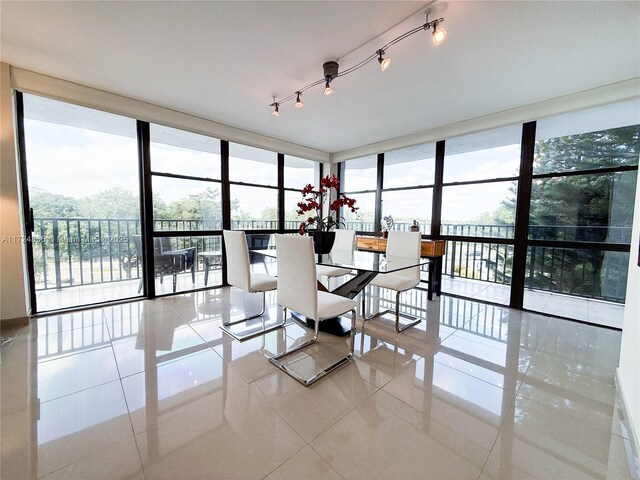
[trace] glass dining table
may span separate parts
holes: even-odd
[[[411,258],[387,255],[383,253],[354,250],[334,249],[328,254],[316,254],[316,264],[344,268],[352,270],[352,277],[342,284],[331,290],[327,289],[322,283],[318,281],[318,289],[352,299],[356,297],[377,275],[392,273],[429,263],[429,259],[424,257],[416,258]],[[337,317],[333,319],[322,320],[318,330],[338,335],[348,335],[350,328],[350,319]],[[273,247],[266,249],[250,249],[254,253],[277,259],[277,250]],[[310,328],[314,327],[313,321],[304,319],[298,315],[293,317]]]

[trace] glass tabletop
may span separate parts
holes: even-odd
[[[422,265],[429,262],[429,258],[409,258],[405,257],[391,256],[381,253],[353,250],[333,249],[330,254],[316,255],[316,263],[320,265],[341,267],[356,270],[383,273],[388,273]],[[277,258],[276,248],[270,248],[268,249],[251,249],[251,251],[272,258]]]

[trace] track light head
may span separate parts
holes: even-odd
[[[384,53],[385,54],[384,50],[381,49],[377,51],[377,52],[379,56],[378,59],[379,64],[382,72],[386,71],[389,67],[391,63],[391,58],[383,58]]]
[[[273,109],[272,115],[276,117],[280,117],[279,108],[279,103],[276,102],[271,105],[274,106],[274,111]]]
[[[439,21],[435,20],[433,23],[432,39],[433,45],[437,46],[441,45],[446,40],[447,36],[447,30],[443,27],[438,28]]]
[[[325,86],[324,92],[323,92],[325,96],[328,96],[334,93],[334,91],[330,85],[331,80],[328,78],[327,78]]]
[[[296,101],[294,105],[295,108],[301,108],[305,105],[304,104],[301,100],[301,92],[296,92],[297,96]]]

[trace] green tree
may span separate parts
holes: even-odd
[[[135,219],[140,217],[140,204],[138,195],[128,190],[119,187],[115,187],[108,190],[105,190],[93,195],[83,198],[79,200],[81,215],[87,218],[129,219]]]
[[[34,216],[41,218],[68,218],[79,217],[81,209],[78,200],[72,197],[67,196],[44,191],[37,190],[30,193],[30,204],[34,211]]]
[[[633,211],[636,180],[636,172],[624,172],[556,177],[534,180],[532,191],[530,218],[530,239],[629,243]],[[620,166],[637,165],[640,148],[640,125],[619,128],[541,140],[537,142],[533,168],[536,174],[579,171]],[[625,273],[605,254],[581,250],[559,250],[551,248],[531,248],[529,262],[534,261],[532,286],[553,291],[621,300],[617,283],[625,281]],[[514,188],[511,197],[502,204],[513,211],[515,204],[516,192]],[[607,258],[610,264],[603,270],[603,264]]]

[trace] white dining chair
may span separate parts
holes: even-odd
[[[266,327],[264,317],[266,302],[266,292],[277,289],[277,278],[266,274],[251,273],[248,247],[245,232],[224,230],[223,233],[226,255],[227,281],[231,286],[239,288],[250,293],[262,293],[262,308],[260,313],[238,320],[223,323],[220,327],[227,334],[240,341],[255,337],[284,326],[286,319],[278,323]],[[263,316],[261,329],[243,334],[231,330],[231,326],[254,319]]]
[[[335,230],[335,241],[331,250],[352,251],[355,245],[355,230],[337,229],[339,230]],[[329,286],[329,282],[331,278],[335,278],[349,274],[352,270],[347,268],[323,265],[316,265],[318,280],[321,277],[327,277],[327,289]]]
[[[303,315],[309,320],[315,320],[314,338],[269,359],[273,365],[306,387],[310,386],[324,376],[350,361],[354,352],[356,311],[357,301],[327,292],[318,291],[314,249],[311,237],[307,237],[288,235],[275,235],[278,274],[277,281],[277,292],[278,304],[284,308],[283,315],[286,320],[287,310],[291,310]],[[347,355],[341,358],[331,365],[309,378],[304,378],[279,360],[284,357],[308,347],[317,341],[320,322],[324,320],[342,315],[351,311],[351,326],[350,349]]]
[[[420,323],[421,319],[402,314],[400,312],[400,296],[402,292],[412,289],[420,283],[420,267],[417,266],[391,273],[379,274],[370,282],[369,286],[375,286],[396,291],[395,308],[395,312],[387,309],[379,312],[368,317],[365,312],[366,304],[365,296],[366,288],[361,292],[362,297],[362,310],[363,322],[388,313],[395,313],[395,329],[399,333],[407,329]],[[394,257],[400,257],[414,259],[418,262],[420,258],[421,246],[421,234],[418,232],[412,232],[390,231],[387,239],[386,254],[387,258]],[[400,316],[412,319],[413,321],[407,324],[400,325]]]

